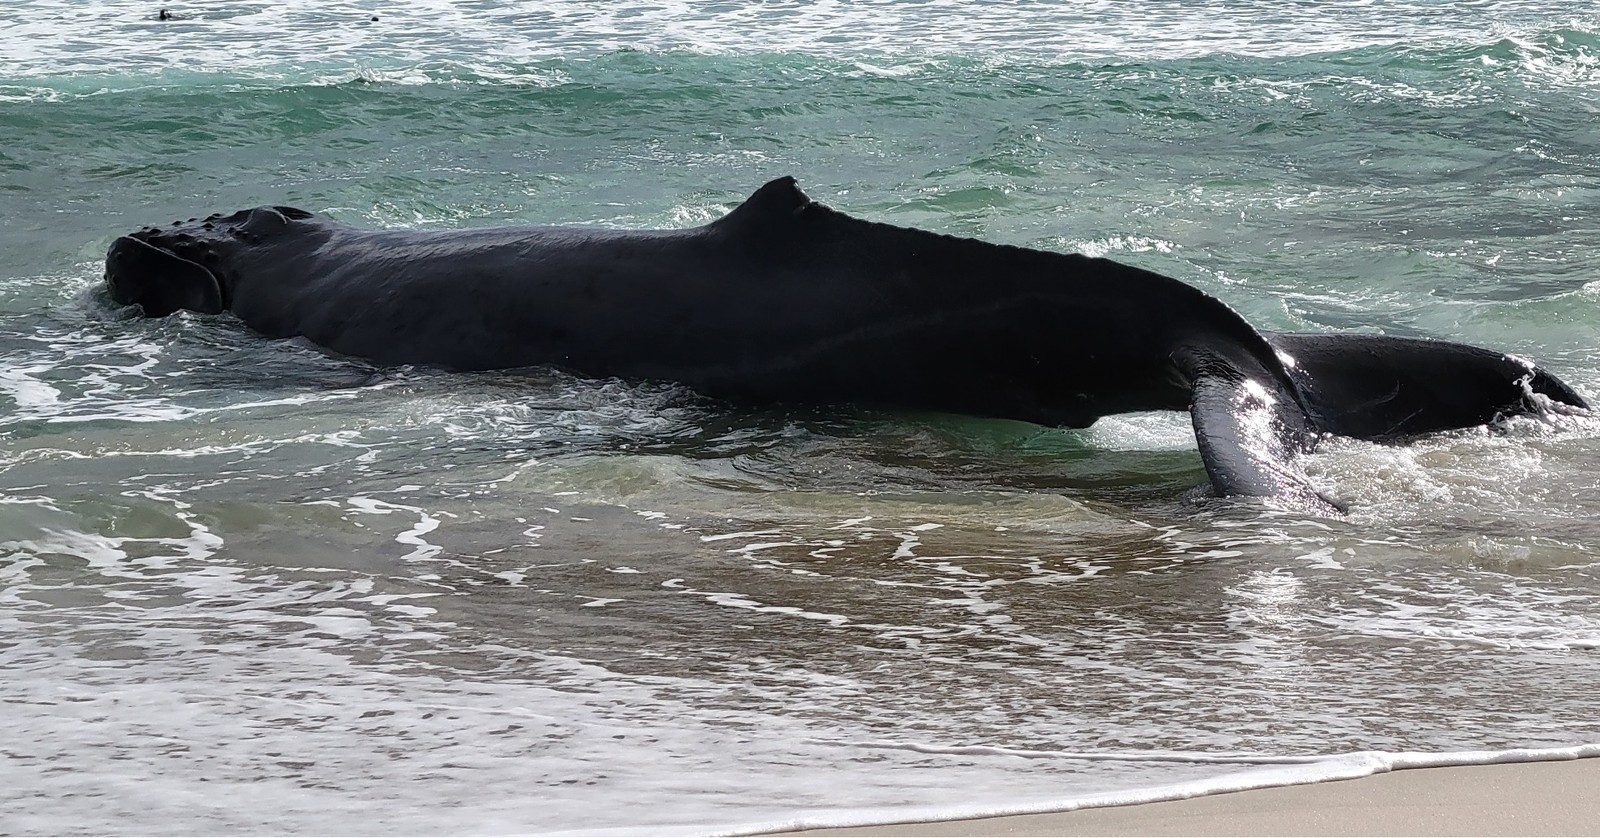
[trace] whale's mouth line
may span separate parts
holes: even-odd
[[[210,269],[168,248],[134,236],[120,236],[109,248],[106,262],[105,281],[112,300],[122,305],[139,305],[147,316],[163,317],[182,308],[208,314],[220,313],[224,308],[222,283]]]

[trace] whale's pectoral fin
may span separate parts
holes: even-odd
[[[126,236],[118,239],[109,252],[107,262],[107,278],[112,298],[122,305],[139,304],[147,316],[163,317],[181,309],[210,314],[220,313],[223,309],[221,288],[215,276],[202,265],[135,238]]]
[[[1318,492],[1295,460],[1302,450],[1303,425],[1293,398],[1266,379],[1256,378],[1219,359],[1195,353],[1180,359],[1180,367],[1189,374],[1192,392],[1191,415],[1200,454],[1217,495],[1272,498],[1320,515],[1340,515],[1346,508]]]

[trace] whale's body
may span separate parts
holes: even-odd
[[[303,337],[330,350],[382,362],[477,370],[556,365],[586,376],[678,381],[712,397],[748,402],[853,403],[1023,420],[1051,426],[1085,427],[1104,415],[1145,410],[1189,410],[1211,481],[1219,494],[1281,497],[1328,509],[1293,459],[1324,433],[1383,440],[1472,425],[1535,409],[1540,397],[1585,408],[1585,401],[1549,372],[1502,353],[1448,342],[1379,336],[1259,332],[1221,301],[1176,280],[1104,259],[999,245],[860,220],[811,201],[786,177],[767,184],[729,215],[699,228],[635,231],[553,226],[426,232],[362,230],[286,207],[265,207],[118,238],[107,255],[107,280],[113,299],[159,317],[181,308],[206,313],[232,312],[253,329],[271,338]]]

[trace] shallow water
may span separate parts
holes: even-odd
[[[128,319],[97,291],[101,258],[114,236],[142,225],[268,202],[294,204],[368,226],[443,228],[521,220],[680,227],[716,218],[767,178],[794,173],[813,197],[860,216],[1022,245],[1109,255],[1205,287],[1266,329],[1355,329],[1473,341],[1538,359],[1590,397],[1600,392],[1600,250],[1599,27],[1586,4],[1034,4],[1026,15],[966,2],[693,6],[657,3],[384,5],[284,3],[211,3],[163,26],[147,4],[51,2],[0,10],[0,615],[7,670],[0,823],[7,832],[538,832],[670,827],[698,830],[917,806],[1018,807],[1218,778],[1242,768],[1328,754],[1560,747],[1600,742],[1592,691],[1600,672],[1600,419],[1558,416],[1444,435],[1401,448],[1334,440],[1308,463],[1315,481],[1355,510],[1338,522],[1196,496],[1205,477],[1184,416],[1121,416],[1084,431],[858,410],[734,412],[667,385],[588,381],[536,370],[489,376],[384,368],[256,337],[230,318]]]

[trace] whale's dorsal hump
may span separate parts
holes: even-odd
[[[735,228],[751,226],[768,227],[794,218],[815,203],[798,188],[795,177],[785,176],[770,181],[761,187],[741,204],[713,224],[722,228]]]

